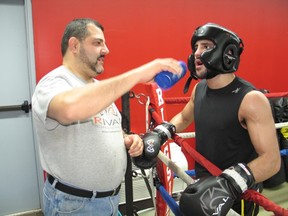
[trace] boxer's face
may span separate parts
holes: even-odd
[[[208,40],[198,40],[195,44],[194,48],[193,49],[194,54],[195,58],[195,68],[197,75],[200,79],[205,79],[207,74],[207,69],[200,59],[201,54],[205,51],[214,47],[214,43],[212,41]]]
[[[81,43],[80,49],[79,52],[79,57],[81,61],[84,65],[83,66],[87,69],[91,71],[93,71],[94,75],[95,76],[102,73],[104,70],[104,61],[105,57],[109,52],[108,48],[107,48],[103,31],[99,28],[92,24],[87,24],[87,28],[90,33]]]

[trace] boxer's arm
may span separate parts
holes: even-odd
[[[195,91],[197,84],[196,84],[193,89],[190,99],[188,102],[184,107],[182,111],[175,115],[170,121],[176,128],[176,132],[179,132],[177,133],[184,131],[194,120],[194,101]]]
[[[244,98],[240,107],[239,112],[239,120],[243,122],[243,126],[247,128],[252,142],[255,149],[259,156],[248,164],[255,178],[256,183],[264,181],[278,172],[280,168],[280,159],[279,147],[276,132],[274,120],[272,114],[270,103],[264,94],[260,92],[256,91],[252,91],[247,94]]]

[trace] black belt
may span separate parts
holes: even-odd
[[[56,185],[55,183],[55,188],[65,193],[72,195],[81,197],[92,198],[94,194],[93,195],[93,191],[89,191],[81,189],[74,188],[61,183],[62,182],[57,181]],[[95,198],[101,198],[110,196],[114,196],[118,194],[120,190],[121,184],[117,187],[117,188],[111,191],[101,192],[96,192],[96,194]],[[51,185],[53,185],[55,178],[49,174],[47,174],[48,180]]]

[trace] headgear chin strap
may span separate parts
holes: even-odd
[[[240,56],[243,50],[244,45],[241,39],[236,34],[229,30],[219,25],[212,23],[207,23],[206,25],[200,26],[195,30],[193,35],[191,41],[192,54],[188,57],[188,61],[187,65],[190,72],[190,76],[187,81],[184,88],[184,94],[188,91],[192,79],[198,79],[195,67],[195,55],[194,57],[195,49],[195,45],[198,40],[210,40],[214,43],[214,47],[205,51],[201,54],[200,59],[207,69],[206,79],[210,79],[214,77],[219,74],[230,73],[237,71],[239,64],[240,60]]]

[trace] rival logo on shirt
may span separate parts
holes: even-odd
[[[120,125],[121,123],[121,118],[120,114],[116,108],[112,105],[111,105],[108,107],[107,108],[91,118],[92,122],[94,125],[103,126],[111,126]]]

